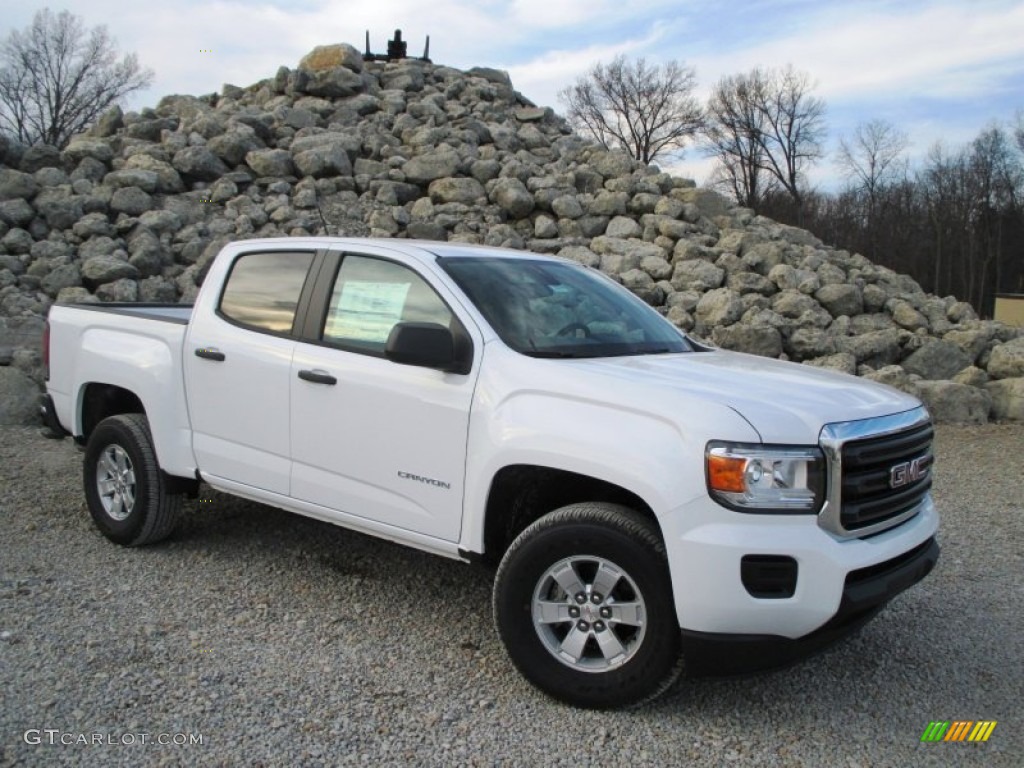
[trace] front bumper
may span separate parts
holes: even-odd
[[[681,630],[702,634],[774,636],[795,641],[823,628],[839,614],[845,598],[848,602],[848,574],[894,562],[936,536],[939,517],[930,496],[926,496],[915,516],[886,531],[866,538],[840,538],[820,527],[813,515],[756,515],[726,511],[705,496],[691,500],[661,519],[668,557],[678,622]],[[742,579],[742,560],[749,555],[790,557],[797,565],[796,587],[788,597],[757,597],[749,592]],[[877,581],[869,589],[880,589]]]
[[[934,536],[906,553],[888,561],[850,572],[846,577],[839,607],[834,616],[825,624],[807,635],[796,639],[772,635],[710,633],[682,630],[682,640],[687,667],[696,673],[722,675],[746,673],[777,667],[803,659],[826,648],[839,639],[857,630],[878,613],[890,599],[927,576],[937,563],[940,549]]]

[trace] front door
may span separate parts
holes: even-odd
[[[390,362],[383,355],[385,343],[394,324],[403,321],[433,322],[452,327],[461,324],[445,298],[401,256],[343,255],[330,292],[328,307],[317,342],[298,341],[291,367],[291,496],[331,510],[448,541],[457,541],[460,533],[469,415],[478,365],[465,375]]]

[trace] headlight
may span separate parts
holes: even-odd
[[[825,460],[821,451],[814,447],[772,446],[753,444],[741,444],[711,441],[706,448],[706,477],[709,493],[717,502],[730,509],[743,512],[784,513],[818,513],[825,496]]]

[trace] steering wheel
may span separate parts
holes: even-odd
[[[585,337],[589,338],[591,335],[589,328],[582,322],[575,321],[568,324],[559,330],[556,335],[559,336],[565,336],[574,331],[581,330],[584,332]]]

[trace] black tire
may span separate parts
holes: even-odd
[[[633,705],[652,699],[670,688],[682,670],[681,645],[664,545],[654,523],[636,511],[609,503],[580,503],[554,510],[525,529],[504,555],[496,575],[493,599],[495,624],[511,660],[529,681],[556,699],[579,707],[603,708]],[[562,580],[572,581],[575,576],[581,588],[575,596],[563,588]],[[600,593],[600,584],[614,584],[607,595]],[[552,611],[544,621],[535,620],[535,606],[538,619],[542,612]]]
[[[83,479],[87,504],[96,526],[110,540],[121,545],[134,546],[149,544],[163,540],[172,532],[179,518],[183,495],[168,493],[157,460],[147,420],[143,414],[132,413],[112,416],[99,423],[88,438],[83,465]]]

